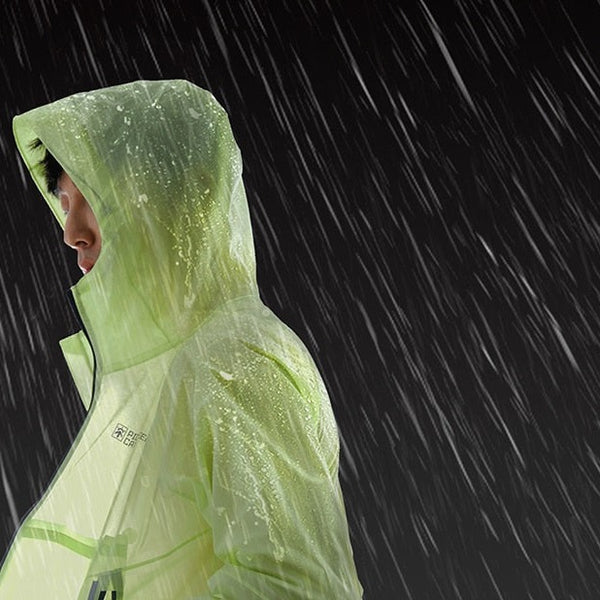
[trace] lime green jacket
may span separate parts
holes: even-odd
[[[102,234],[102,249],[94,268],[69,290],[83,329],[59,342],[88,414],[80,432],[45,494],[19,527],[0,573],[0,599],[149,600],[359,599],[363,593],[355,568],[338,474],[339,437],[328,394],[315,364],[303,342],[262,303],[258,293],[252,231],[243,183],[240,151],[232,135],[227,114],[211,94],[184,80],[139,81],[68,97],[14,117],[14,132],[19,150],[33,178],[63,229],[65,219],[56,198],[48,193],[38,164],[44,150],[28,148],[33,138],[40,138],[91,205]]]

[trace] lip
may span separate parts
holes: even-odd
[[[78,266],[82,271],[84,275],[88,273],[93,267],[94,263],[88,260],[83,260],[79,262],[78,261]]]

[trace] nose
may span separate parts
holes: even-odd
[[[83,249],[94,245],[94,232],[80,211],[76,210],[70,210],[66,218],[63,237],[64,243],[75,250]]]

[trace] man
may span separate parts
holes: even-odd
[[[15,138],[26,165],[64,231],[64,241],[78,252],[78,263],[85,275],[69,290],[83,329],[59,342],[89,416],[46,493],[20,526],[0,573],[0,597],[91,600],[266,599],[355,599],[363,596],[353,560],[338,474],[339,438],[328,395],[314,361],[300,339],[261,302],[256,282],[254,247],[242,176],[241,158],[225,112],[210,93],[184,81],[141,81],[74,95],[14,117]]]

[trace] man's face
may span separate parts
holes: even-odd
[[[67,174],[64,171],[58,179],[56,195],[59,199],[63,212],[67,215],[64,230],[64,243],[78,252],[78,265],[85,275],[94,265],[100,253],[101,247],[101,236],[97,220],[89,204]]]

